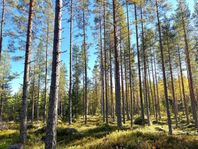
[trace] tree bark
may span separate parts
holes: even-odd
[[[69,73],[69,124],[72,124],[72,39],[73,23],[73,0],[71,0],[70,3],[70,66],[69,70],[70,68]]]
[[[136,46],[137,50],[138,62],[138,72],[139,76],[138,74],[139,78],[139,90],[140,98],[141,112],[141,117],[143,123],[144,121],[144,107],[143,102],[142,89],[142,85],[141,74],[141,70],[140,66],[141,68],[140,60],[139,45],[138,29],[138,25],[137,12],[136,4],[134,4],[135,14],[135,19],[136,25],[135,23],[136,27]]]
[[[2,47],[3,49],[2,45],[3,47],[3,36],[4,26],[4,22],[5,8],[5,0],[2,0],[2,10],[1,19],[1,23],[0,27],[1,25],[0,32],[0,60],[1,62],[2,49],[3,51]]]
[[[119,66],[118,49],[118,45],[117,28],[117,20],[116,13],[117,9],[116,4],[116,0],[112,0],[113,6],[113,24],[114,40],[114,52],[115,68],[115,85],[116,101],[116,109],[117,121],[117,125],[120,130],[122,126],[121,111],[120,89],[120,79]]]
[[[29,7],[29,15],[28,20],[27,35],[26,44],[25,61],[24,73],[23,82],[23,87],[22,104],[21,114],[20,129],[20,141],[23,145],[25,143],[27,136],[27,101],[28,91],[30,76],[29,77],[30,63],[31,48],[32,40],[32,32],[33,14],[34,0],[30,0]]]
[[[187,68],[188,76],[189,88],[190,92],[191,104],[192,110],[193,120],[194,118],[196,128],[198,129],[198,122],[197,109],[195,96],[194,89],[194,85],[192,73],[191,67],[191,63],[189,49],[188,41],[187,37],[186,26],[183,14],[182,15],[182,24],[184,36],[185,46],[185,52],[186,58]]]
[[[46,134],[45,149],[52,149],[56,148],[56,137],[57,131],[56,133],[57,119],[58,100],[59,83],[60,73],[60,54],[61,42],[60,44],[61,36],[61,32],[62,8],[62,0],[56,0],[55,16],[54,25],[54,33],[53,50],[52,69],[51,80],[50,93],[49,104],[49,108],[47,125]]]
[[[188,125],[189,123],[189,117],[188,106],[185,93],[185,90],[183,77],[183,73],[181,59],[181,55],[178,47],[178,54],[179,60],[180,74],[181,77],[182,91],[184,103],[185,112],[187,123]]]
[[[169,106],[168,96],[167,85],[166,74],[165,70],[164,57],[163,47],[162,42],[161,27],[161,23],[159,17],[158,2],[157,0],[156,1],[156,12],[157,16],[158,28],[159,39],[160,45],[160,51],[161,55],[162,67],[163,76],[164,92],[166,105],[166,109],[168,121],[169,135],[172,135],[172,124],[170,111]]]
[[[145,88],[144,91],[144,95],[146,104],[146,108],[147,118],[148,124],[150,127],[150,117],[149,106],[148,95],[147,86],[148,88],[147,83],[147,70],[146,55],[145,46],[144,41],[145,43],[144,39],[145,41],[144,36],[144,30],[143,15],[143,9],[141,5],[141,21],[142,37],[142,45],[143,55],[144,71],[144,84]]]

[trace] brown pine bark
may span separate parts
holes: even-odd
[[[34,0],[30,0],[29,7],[29,15],[28,20],[27,35],[26,44],[25,61],[24,73],[23,82],[23,87],[22,104],[21,114],[20,127],[20,141],[23,145],[25,143],[27,136],[27,103],[28,90],[30,78],[29,74],[30,70],[30,60],[31,52],[32,36],[32,32],[33,14]]]

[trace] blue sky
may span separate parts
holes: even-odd
[[[16,72],[20,74],[20,76],[12,81],[11,84],[11,88],[12,86],[13,93],[17,92],[22,84],[23,80],[23,72],[24,66],[23,68],[24,60],[16,62],[12,61],[11,64],[11,68],[12,72]],[[63,27],[64,29],[62,33],[63,40],[62,41],[62,51],[66,51],[65,50],[68,52],[62,54],[62,56],[61,56],[63,61],[66,65],[68,71],[69,61],[69,35],[69,24],[65,21],[63,21]],[[96,47],[96,43],[97,43],[96,39],[93,39],[92,32],[92,31],[89,26],[87,31],[88,37],[88,43],[90,43],[93,45],[89,48],[88,52],[89,56],[89,61],[88,65],[90,69],[88,71],[88,76],[91,77],[91,72],[96,60],[97,55],[94,53],[97,51]],[[188,0],[187,2],[191,11],[192,12],[194,8],[194,0]],[[11,54],[11,56],[16,55],[24,55],[24,51],[16,51],[15,53]],[[89,19],[90,25],[91,26],[95,25],[94,24],[93,21],[94,15],[92,14]],[[172,4],[173,8],[176,8],[177,2],[176,4],[176,0],[169,0]],[[7,46],[7,43],[8,39],[5,39],[3,45],[4,50]],[[74,43],[75,43],[83,40],[75,40],[74,38]],[[69,16],[65,15],[63,17],[63,18],[67,18]],[[74,25],[75,30],[77,30],[75,23]],[[91,0],[91,4],[93,4],[93,0]],[[92,9],[93,7],[94,6],[89,7]],[[9,23],[11,22],[6,22],[6,24]],[[133,40],[132,43],[134,43]],[[132,13],[131,16],[133,15]],[[130,9],[132,9],[131,7]],[[67,13],[63,13],[65,14]],[[74,33],[75,35],[75,32]]]

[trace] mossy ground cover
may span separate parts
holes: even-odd
[[[179,123],[179,128],[174,128],[174,136],[168,136],[167,133],[168,127],[166,126],[165,119],[158,123],[157,124],[154,120],[152,125],[148,126],[134,125],[133,128],[130,128],[130,121],[127,121],[123,126],[122,130],[117,130],[116,123],[111,121],[109,125],[102,124],[101,117],[93,116],[88,117],[89,120],[87,125],[84,125],[83,118],[79,118],[75,123],[70,126],[65,122],[58,120],[57,139],[57,148],[60,149],[109,149],[113,149],[119,146],[126,149],[146,149],[154,148],[179,149],[198,149],[198,134],[192,124],[187,125],[183,123],[182,119],[180,125]],[[28,125],[28,135],[27,142],[24,148],[31,149],[40,149],[44,148],[45,132],[45,127],[43,123],[38,121]],[[4,124],[6,127],[0,131],[0,149],[5,149],[12,144],[15,144],[19,142],[19,128],[18,124],[13,122],[5,123]]]

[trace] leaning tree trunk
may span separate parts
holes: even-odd
[[[113,6],[113,25],[114,31],[113,29],[114,33],[114,52],[115,68],[115,85],[116,101],[116,109],[117,121],[117,125],[119,129],[122,127],[121,110],[120,89],[120,79],[119,66],[118,49],[118,45],[117,28],[117,20],[116,13],[117,9],[116,5],[116,0],[112,0]]]
[[[186,60],[187,66],[188,78],[189,86],[190,94],[191,102],[192,110],[193,120],[194,118],[196,128],[198,129],[198,122],[197,109],[195,96],[194,89],[194,85],[192,73],[191,67],[191,63],[189,49],[188,41],[187,37],[186,26],[183,14],[182,15],[182,25],[184,34],[185,46],[185,50]]]
[[[166,106],[168,121],[169,134],[172,135],[172,124],[170,111],[169,107],[168,94],[167,85],[166,74],[165,69],[164,58],[164,54],[162,42],[161,27],[161,23],[159,17],[158,2],[157,0],[156,1],[156,10],[158,25],[158,31],[159,37],[160,47],[162,66],[163,77],[164,91]]]
[[[62,0],[56,0],[55,16],[54,27],[54,32],[53,51],[52,67],[51,82],[50,91],[49,104],[49,108],[47,125],[46,134],[45,149],[52,149],[56,148],[56,136],[57,132],[56,131],[57,121],[57,117],[58,99],[59,84],[60,72],[60,50],[61,46],[60,42],[61,38],[61,19],[62,4]]]
[[[27,30],[26,48],[25,59],[24,75],[23,82],[23,87],[22,104],[21,114],[20,127],[20,142],[24,144],[26,140],[27,134],[27,102],[28,90],[30,77],[29,75],[30,65],[30,61],[32,38],[32,32],[33,14],[34,0],[30,0],[29,7],[28,27]]]
[[[70,6],[70,64],[69,79],[69,124],[73,123],[72,122],[72,33],[73,27],[72,29],[73,25],[73,0],[71,0],[70,3],[71,3]]]
[[[1,25],[0,32],[0,61],[1,59],[2,51],[3,37],[4,26],[4,22],[5,8],[5,0],[2,0],[2,11],[1,18],[1,22],[0,27]]]
[[[137,15],[137,9],[136,4],[134,4],[135,14],[136,33],[136,46],[137,50],[138,62],[138,72],[139,76],[138,74],[139,78],[139,90],[140,98],[141,112],[141,117],[143,123],[144,121],[144,109],[143,100],[142,91],[142,87],[141,72],[141,68],[140,59],[139,44],[138,30],[138,26],[137,22],[138,24]]]
[[[183,73],[181,59],[181,55],[178,47],[178,51],[179,63],[180,73],[181,79],[182,91],[184,103],[185,112],[187,123],[188,125],[189,123],[189,115],[188,106],[185,93],[184,81],[183,77]]]

